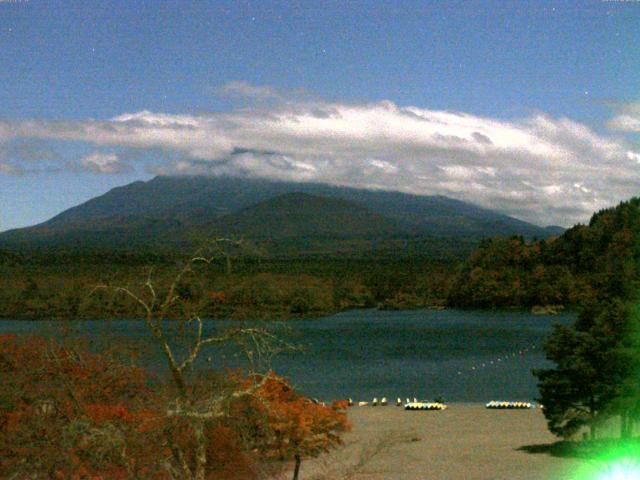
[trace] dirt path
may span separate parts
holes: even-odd
[[[455,404],[443,412],[406,411],[398,407],[354,407],[348,411],[354,429],[346,438],[346,447],[319,460],[303,462],[301,479],[346,478],[361,480],[395,479],[402,480],[569,480],[575,478],[575,471],[581,464],[581,460],[554,457],[546,453],[529,453],[521,447],[549,444],[558,440],[547,431],[541,410],[488,410],[478,404]]]

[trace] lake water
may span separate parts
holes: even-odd
[[[291,321],[284,327],[280,324],[268,324],[291,342],[303,346],[304,350],[280,355],[272,361],[274,370],[290,379],[294,385],[307,394],[315,397],[329,399],[352,397],[356,401],[385,396],[391,399],[410,397],[432,399],[438,396],[453,402],[483,402],[493,399],[518,400],[534,400],[537,395],[536,380],[530,370],[547,366],[541,346],[555,323],[567,324],[574,320],[575,315],[537,316],[522,312],[435,310],[392,311],[356,310],[341,313],[330,317]],[[32,322],[0,320],[0,334],[4,332],[83,336],[97,346],[102,342],[133,343],[141,353],[141,362],[160,372],[165,366],[156,348],[142,340],[148,337],[144,324],[135,320],[64,322]],[[206,351],[198,368],[202,368],[208,356],[212,357],[214,366],[236,366],[242,356],[226,347],[218,352]],[[212,332],[225,328],[230,322],[208,321],[205,330]],[[173,334],[177,337],[182,334],[176,330]]]

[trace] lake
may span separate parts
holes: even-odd
[[[524,312],[499,311],[421,310],[399,311],[355,310],[328,317],[267,324],[292,343],[302,346],[305,350],[282,354],[275,358],[272,364],[275,371],[289,378],[295,386],[307,394],[318,398],[331,399],[352,397],[355,401],[385,396],[390,399],[412,397],[431,399],[440,396],[451,402],[485,402],[492,399],[519,400],[534,400],[537,396],[536,380],[530,370],[547,366],[541,346],[555,323],[568,324],[576,318],[572,313],[554,316],[534,315]],[[22,321],[0,320],[0,333],[39,333],[45,335],[83,336],[98,348],[102,342],[133,343],[141,353],[141,361],[154,370],[161,371],[164,365],[157,349],[145,341],[147,335],[143,322],[134,320],[64,322]],[[217,352],[206,352],[197,368],[202,368],[210,355],[214,366],[237,366],[242,356],[228,347]],[[219,331],[232,323],[223,321],[207,321],[206,331]],[[185,335],[176,327],[175,336]]]

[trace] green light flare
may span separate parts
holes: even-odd
[[[635,460],[620,460],[608,465],[604,472],[598,478],[598,480],[640,480],[640,466]]]
[[[572,480],[640,480],[640,443],[636,441],[631,441],[615,444],[609,447],[585,461],[583,465],[573,470],[573,474],[569,477]]]

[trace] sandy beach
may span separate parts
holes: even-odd
[[[419,480],[559,480],[570,479],[584,460],[554,457],[547,453],[531,453],[532,447],[550,444],[559,440],[547,431],[545,420],[541,410],[487,410],[480,404],[452,404],[446,411],[406,411],[399,406],[349,408],[349,417],[353,425],[343,448],[317,460],[302,462],[301,479],[342,478],[376,480],[380,479]]]

